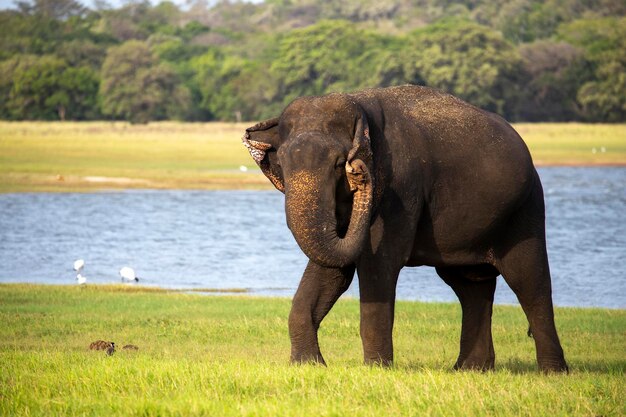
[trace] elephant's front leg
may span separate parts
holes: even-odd
[[[316,362],[326,364],[319,349],[317,333],[321,322],[338,299],[349,287],[354,275],[354,265],[342,268],[326,268],[309,260],[298,289],[294,297],[289,318],[289,331],[291,342],[291,363]]]
[[[393,363],[393,343],[392,336],[393,328],[397,277],[399,273],[399,269],[392,272],[381,270],[380,265],[376,267],[359,267],[360,305],[361,318],[360,330],[364,353],[364,360],[366,364],[389,366]]]

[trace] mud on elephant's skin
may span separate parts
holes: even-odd
[[[460,350],[455,369],[492,369],[495,358],[491,332],[492,307],[497,275],[501,274],[517,296],[528,319],[536,345],[538,367],[545,371],[568,371],[554,322],[550,276],[545,241],[545,213],[542,187],[525,143],[508,123],[498,116],[478,109],[452,96],[425,87],[405,86],[351,93],[298,98],[286,107],[280,116],[248,128],[242,141],[269,180],[285,195],[287,224],[309,261],[293,301],[289,322],[292,362],[325,362],[319,348],[317,332],[321,322],[342,293],[348,289],[356,270],[359,276],[361,321],[360,330],[366,363],[391,364],[393,360],[392,334],[397,277],[403,266],[431,265],[458,296],[463,311]]]

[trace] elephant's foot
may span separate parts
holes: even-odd
[[[316,364],[326,366],[326,363],[320,351],[316,352],[292,352],[291,357],[291,363],[296,365],[303,364]]]
[[[384,356],[378,355],[366,355],[364,358],[365,365],[377,367],[389,367],[393,366],[393,357],[388,355]]]
[[[457,361],[454,366],[454,370],[469,370],[484,371],[482,372],[493,370],[495,366],[495,356],[479,357],[475,356],[471,356],[466,358],[459,357]]]
[[[558,358],[556,359],[538,359],[539,370],[544,373],[569,373],[569,368],[564,358]]]

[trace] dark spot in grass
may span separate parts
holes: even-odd
[[[124,346],[123,345],[122,350],[138,351],[139,349],[136,345],[128,344]]]

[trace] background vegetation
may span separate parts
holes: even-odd
[[[153,6],[147,1],[133,1],[115,9],[100,1],[92,11],[73,0],[29,0],[18,3],[18,10],[0,10],[0,118],[14,120],[82,120],[109,119],[142,122],[165,119],[238,121],[263,119],[275,115],[296,96],[409,83],[427,85],[448,91],[478,106],[500,113],[511,121],[567,121],[626,122],[626,3],[621,0],[325,0],[269,0],[256,4],[237,1],[192,1],[183,9],[168,1]]]
[[[536,370],[534,343],[526,334],[527,324],[520,307],[495,306],[493,334],[497,358],[495,372],[451,372],[458,351],[461,312],[458,304],[398,302],[396,307],[395,340],[396,365],[390,369],[363,366],[357,300],[340,300],[320,328],[320,343],[330,367],[288,366],[289,346],[287,323],[290,300],[282,299],[192,295],[132,286],[44,286],[0,284],[0,415],[84,415],[188,415],[380,416],[408,415],[439,416],[477,415],[524,416],[623,416],[626,412],[624,401],[624,354],[626,315],[624,310],[556,308],[556,320],[571,372],[567,375],[541,375]],[[138,352],[118,350],[113,356],[87,350],[90,342],[100,339],[114,341],[119,348],[130,343],[139,346]]]
[[[103,189],[136,188],[199,189],[273,189],[272,185],[262,174],[241,143],[242,134],[249,123],[229,123],[219,122],[201,123],[157,122],[146,125],[135,125],[119,122],[0,122],[0,192],[33,191],[85,191]],[[626,124],[536,123],[521,123],[513,125],[526,142],[537,165],[626,165]]]

